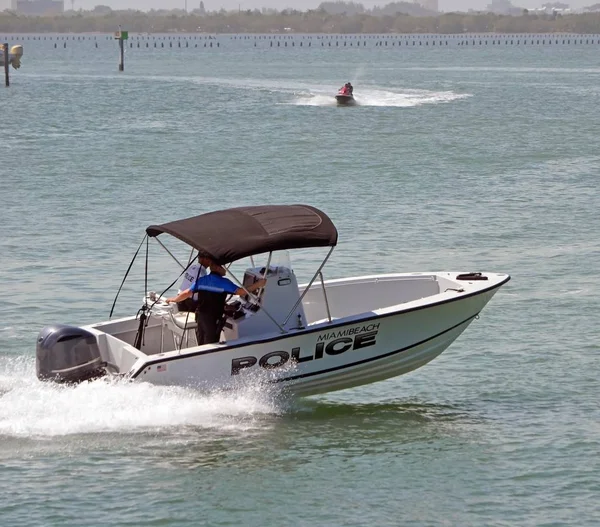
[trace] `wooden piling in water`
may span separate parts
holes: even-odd
[[[124,71],[124,42],[122,37],[120,37],[119,40],[120,56],[119,71],[122,72]]]
[[[128,39],[128,31],[122,31],[119,25],[119,31],[115,32],[115,39],[118,39],[119,43],[120,57],[119,68],[119,72],[124,72],[124,41]]]
[[[5,82],[5,86],[8,87],[10,86],[9,63],[9,45],[7,41],[4,45],[3,54],[4,52],[4,60]]]

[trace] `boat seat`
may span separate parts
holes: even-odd
[[[172,331],[174,348],[176,349],[184,346],[184,339],[185,341],[185,347],[189,347],[190,343],[190,334],[192,337],[192,341],[197,343],[195,329],[197,325],[194,312],[183,311],[179,311],[174,313],[171,311],[165,321],[167,326]]]
[[[194,312],[180,311],[182,312],[170,313],[169,317],[173,325],[180,330],[180,338],[186,338],[186,342],[189,344],[189,332],[191,330],[195,341],[197,342],[195,331],[192,331],[196,329],[197,325]],[[218,325],[218,335],[220,335],[219,341],[224,342],[225,340],[222,331],[227,324],[227,314],[224,314]]]
[[[175,326],[182,330],[187,330],[196,328],[197,324],[195,318],[195,312],[179,311],[175,313],[170,313],[171,320]]]

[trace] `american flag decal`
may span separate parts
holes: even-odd
[[[157,370],[158,372],[162,372],[167,370],[167,368],[166,364],[162,364],[157,366]]]

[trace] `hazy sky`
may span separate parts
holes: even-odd
[[[299,9],[316,8],[322,0],[205,0],[204,3],[207,10],[217,10],[223,7],[227,9],[236,9],[240,4],[242,9],[250,9],[264,7],[273,7],[279,9],[290,7]],[[185,0],[75,0],[74,9],[90,9],[99,4],[107,5],[114,9],[126,9],[130,8],[146,10],[150,9],[185,7]],[[489,4],[491,0],[439,0],[439,6],[441,11],[481,9]],[[531,8],[538,7],[547,0],[512,0],[514,5]],[[574,8],[595,4],[598,0],[561,0]],[[390,2],[386,0],[357,0],[368,8],[378,5],[382,6]],[[199,6],[200,0],[187,0],[188,9],[191,10]],[[10,8],[10,0],[0,0],[0,9]],[[71,9],[71,0],[65,0],[65,9]]]

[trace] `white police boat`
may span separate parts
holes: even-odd
[[[252,263],[240,281],[228,270],[230,278],[244,288],[265,277],[267,283],[262,290],[228,300],[218,343],[196,346],[194,313],[180,312],[175,304],[164,304],[164,294],[145,293],[143,305],[137,315],[79,327],[56,324],[43,328],[38,336],[36,352],[36,371],[40,380],[73,383],[103,377],[158,384],[189,386],[209,390],[234,389],[249,382],[258,382],[281,388],[295,396],[306,396],[354,387],[405,374],[426,364],[443,352],[478,316],[500,287],[511,279],[509,275],[492,273],[430,272],[386,274],[324,280],[322,270],[338,240],[337,230],[328,216],[316,208],[305,205],[237,207],[146,228],[145,244],[154,239],[172,255],[158,239],[159,235],[168,234],[186,243],[196,252],[226,266],[244,258],[250,258]],[[299,286],[291,265],[272,265],[272,252],[310,247],[328,247],[329,251],[310,282]],[[267,255],[265,266],[254,265],[255,255]]]

